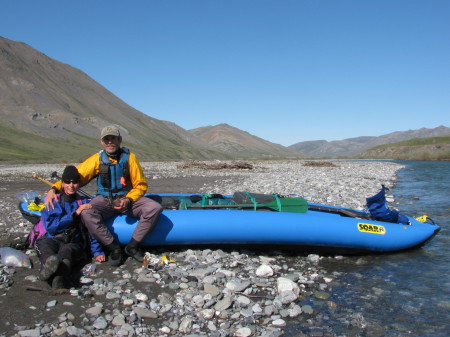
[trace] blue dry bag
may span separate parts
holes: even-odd
[[[404,215],[400,214],[397,210],[393,210],[389,209],[386,199],[385,194],[386,189],[383,184],[381,191],[375,195],[366,199],[368,209],[371,215],[371,218],[378,221],[408,224],[409,222],[408,218]]]

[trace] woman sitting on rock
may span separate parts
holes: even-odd
[[[40,280],[47,281],[56,289],[65,287],[67,280],[71,273],[73,264],[86,257],[88,246],[90,246],[90,252],[97,262],[104,262],[106,258],[101,246],[94,238],[90,237],[87,231],[83,228],[79,219],[82,212],[87,209],[91,208],[87,198],[79,196],[77,193],[79,187],[80,177],[76,167],[71,165],[66,167],[62,175],[62,185],[61,194],[53,209],[50,210],[44,209],[41,215],[41,219],[45,228],[45,234],[36,241],[36,249],[41,263],[40,276]]]

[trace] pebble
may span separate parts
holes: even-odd
[[[246,327],[244,327],[236,330],[235,336],[240,337],[247,337],[251,335],[252,333],[251,329]]]
[[[49,301],[46,306],[48,307],[46,308],[51,308],[56,306],[57,302],[57,300],[51,300],[53,301]]]
[[[140,307],[136,307],[132,309],[139,317],[146,318],[156,318],[159,316],[154,311]]]
[[[344,256],[324,257],[314,254],[290,257],[282,252],[256,252],[243,249],[230,251],[208,248],[204,249],[183,249],[176,251],[152,252],[158,260],[165,254],[177,262],[164,265],[157,271],[137,268],[135,262],[129,260],[108,279],[94,273],[81,277],[81,289],[71,289],[72,301],[63,302],[65,313],[60,316],[57,324],[53,320],[21,328],[18,336],[62,335],[79,336],[115,335],[120,336],[214,336],[218,337],[245,336],[279,337],[291,320],[309,327],[321,322],[326,325],[326,315],[321,315],[322,305],[328,308],[337,307],[333,300],[333,282],[339,281],[339,273],[329,274],[321,268],[322,261],[343,260]],[[395,182],[395,172],[402,167],[396,164],[381,162],[336,161],[336,167],[315,167],[303,166],[301,161],[271,161],[254,163],[254,170],[220,170],[176,169],[179,163],[169,162],[141,163],[147,176],[166,178],[189,176],[222,176],[226,178],[203,186],[198,193],[215,193],[230,194],[243,190],[260,193],[298,194],[312,202],[336,205],[364,210],[365,198],[378,192],[382,183],[389,187]],[[0,207],[12,209],[8,216],[0,215],[1,233],[26,233],[30,228],[16,208],[15,201],[12,197],[8,202],[1,201]],[[0,164],[0,178],[13,179],[27,170],[41,174],[56,170],[62,171],[65,165],[25,165],[12,169]],[[6,291],[13,284],[14,274],[10,274],[4,266],[0,266],[0,291]],[[348,325],[364,329],[368,324],[361,315],[355,314],[348,318]],[[81,317],[72,313],[73,308],[81,305],[84,311]],[[47,302],[46,308],[57,306],[57,300]],[[328,334],[319,329],[315,329],[314,333]],[[97,264],[96,271],[101,270],[103,265]],[[371,331],[379,331],[378,326],[373,326]],[[372,289],[375,296],[379,293],[378,289]],[[29,278],[29,282],[35,282],[37,278]],[[365,263],[363,258],[356,263]]]
[[[232,307],[231,306],[233,302],[233,298],[231,296],[227,296],[223,298],[223,299],[216,303],[216,304],[214,307],[216,311],[224,311],[230,307]]]
[[[280,327],[284,327],[286,324],[286,322],[282,319],[277,319],[273,321],[272,324],[273,326]]]
[[[106,328],[108,325],[108,324],[104,317],[99,317],[94,321],[93,326],[97,329],[102,330]]]
[[[19,331],[19,336],[22,337],[39,337],[40,335],[40,329],[38,328],[34,329]]]
[[[70,326],[68,327],[67,328],[67,333],[71,336],[81,336],[85,335],[86,332],[87,331],[81,328],[78,328],[74,326]]]
[[[272,268],[268,265],[262,265],[258,267],[258,268],[255,272],[256,275],[260,277],[269,277],[274,275],[274,272]]]
[[[94,316],[99,316],[102,312],[103,311],[102,307],[98,306],[93,306],[95,307],[92,307],[86,310],[86,314]]]
[[[314,293],[314,296],[319,299],[327,300],[330,296],[330,294],[320,291],[318,291]]]

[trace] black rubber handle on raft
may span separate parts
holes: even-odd
[[[336,208],[324,206],[311,205],[309,204],[307,209],[311,210],[323,212],[340,214],[346,216],[356,218],[360,218],[369,220],[371,219],[370,214],[367,213],[362,211],[346,209],[344,208]]]

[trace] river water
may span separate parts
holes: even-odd
[[[329,330],[314,330],[312,326],[306,327],[303,323],[287,329],[287,336],[305,335],[310,336],[325,336],[329,335],[350,336],[450,336],[450,170],[450,162],[438,162],[432,161],[412,162],[400,161],[406,167],[398,172],[396,186],[389,191],[395,198],[395,205],[402,213],[414,216],[428,215],[436,223],[441,226],[441,231],[434,239],[421,248],[395,254],[373,255],[349,257],[329,263],[324,268],[329,272],[334,272],[338,277],[339,282],[331,287],[329,300],[336,304],[330,308],[330,302],[318,301],[312,304],[319,313],[315,318],[315,325],[328,326]]]

